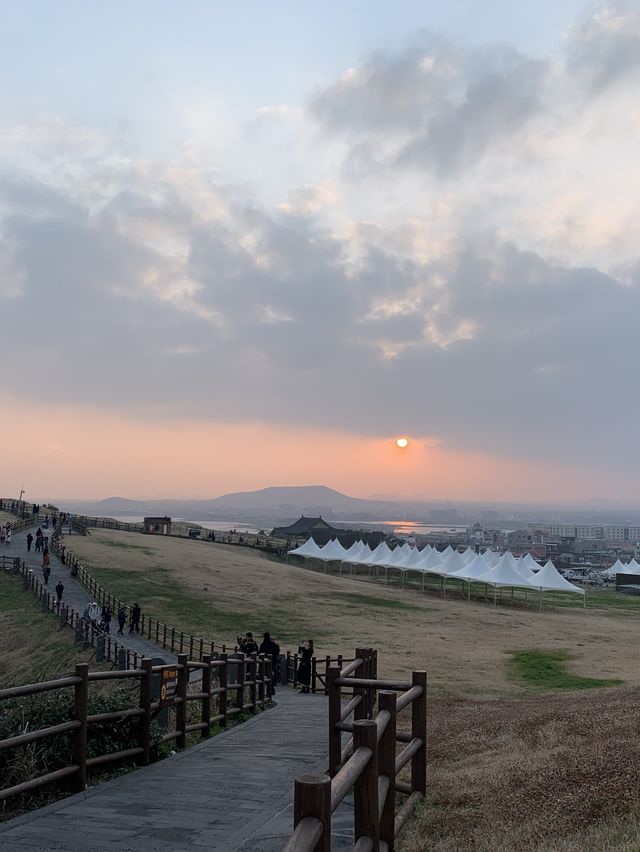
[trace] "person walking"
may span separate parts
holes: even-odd
[[[306,640],[298,649],[299,658],[296,676],[296,681],[303,687],[298,691],[302,694],[306,694],[310,693],[312,656],[314,655],[314,644],[313,640]]]
[[[10,524],[7,524],[6,529],[6,536],[5,538],[6,544],[8,547],[11,543],[11,541],[12,529]]]
[[[60,604],[62,600],[64,590],[64,586],[62,582],[60,581],[59,581],[55,588],[58,603]]]
[[[271,656],[272,664],[271,677],[272,675],[272,693],[275,694],[276,688],[276,684],[279,683],[278,677],[279,669],[279,661],[280,647],[271,637],[269,632],[265,632],[263,635],[263,641],[260,645],[259,649],[259,653]]]
[[[124,606],[121,606],[118,612],[118,620],[119,628],[117,632],[118,635],[124,635],[123,630],[126,623],[126,611]]]
[[[42,559],[42,568],[45,584],[47,586],[51,570],[50,566],[50,562],[49,551],[45,548]]]
[[[141,610],[137,602],[135,602],[131,610],[130,634],[134,632],[138,633],[140,632],[139,621],[140,623]]]
[[[33,541],[33,536],[30,531],[27,535],[26,540],[27,548],[27,552],[30,552]]]
[[[102,616],[102,620],[104,628],[104,633],[109,634],[110,632],[110,624],[112,619],[112,615],[111,611],[109,607],[103,607]]]
[[[35,552],[41,552],[43,547],[43,535],[42,531],[39,526],[36,532]]]

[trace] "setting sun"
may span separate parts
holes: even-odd
[[[405,437],[401,437],[396,440],[396,444],[398,447],[403,449],[407,447],[409,443],[409,440]]]

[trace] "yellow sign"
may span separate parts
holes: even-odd
[[[160,700],[160,705],[165,705],[172,704],[176,696],[177,680],[177,669],[174,667],[163,668],[161,675]]]

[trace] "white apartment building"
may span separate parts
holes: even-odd
[[[576,539],[604,539],[604,532],[603,527],[590,525],[576,525]]]
[[[629,528],[625,526],[613,525],[606,525],[604,528],[604,536],[607,541],[612,542],[623,542],[628,539],[629,531],[628,533]]]

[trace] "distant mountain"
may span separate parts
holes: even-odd
[[[403,504],[397,501],[376,501],[354,498],[325,486],[282,486],[265,488],[255,491],[231,493],[207,500],[132,500],[127,498],[113,497],[97,501],[60,501],[61,508],[98,516],[167,514],[173,517],[186,517],[192,519],[239,519],[246,516],[277,521],[296,518],[301,514],[316,516],[321,514],[335,518],[341,516],[355,520],[374,516],[378,517],[388,511],[401,512]]]
[[[218,506],[228,508],[250,509],[279,508],[295,508],[301,511],[306,510],[328,509],[337,512],[352,509],[360,511],[365,504],[369,508],[372,501],[358,499],[346,495],[325,486],[283,486],[279,487],[268,487],[257,491],[229,493],[207,503],[213,508]]]

